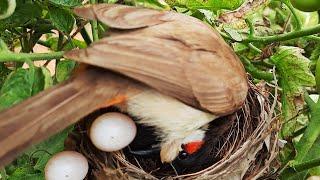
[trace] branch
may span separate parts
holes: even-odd
[[[253,42],[268,43],[277,42],[289,40],[307,36],[309,36],[320,33],[320,24],[313,27],[296,31],[291,32],[283,34],[271,35],[273,36],[260,37],[256,36],[248,37],[238,42],[247,43]],[[236,41],[224,33],[222,32],[220,32],[222,36],[236,42]],[[320,40],[319,38],[312,38],[315,40]]]
[[[270,73],[260,70],[253,65],[250,61],[250,60],[243,56],[240,56],[240,59],[244,65],[246,70],[255,78],[258,79],[262,79],[269,82],[273,80],[274,80],[273,74],[271,73]]]
[[[314,167],[320,166],[320,158],[319,158],[309,161],[298,164],[293,166],[294,170],[297,172],[299,172],[310,169]]]
[[[17,53],[9,52],[5,51],[7,52],[0,52],[0,62],[6,62],[10,61],[19,62],[24,62],[27,60],[35,61],[42,60],[47,60],[63,58],[64,53],[63,51],[47,53]]]

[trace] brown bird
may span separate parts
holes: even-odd
[[[0,122],[0,146],[5,148],[0,150],[0,165],[10,160],[15,155],[31,143],[39,141],[78,120],[99,107],[113,105],[117,106],[123,111],[139,119],[137,123],[154,127],[161,140],[160,146],[162,162],[171,162],[176,158],[180,151],[184,150],[191,154],[198,150],[202,146],[208,123],[217,118],[234,112],[240,108],[246,99],[248,89],[248,85],[245,71],[237,56],[214,29],[195,18],[173,12],[120,5],[100,4],[75,9],[75,13],[85,18],[98,20],[110,27],[107,35],[86,49],[74,50],[66,53],[65,57],[73,59],[79,62],[101,67],[126,76],[144,83],[144,85],[109,72],[105,72],[95,68],[89,68],[65,83],[52,88],[0,114],[0,119],[8,119]],[[26,136],[12,143],[18,134]],[[17,125],[18,121],[25,123],[27,127]]]

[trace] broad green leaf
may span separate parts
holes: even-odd
[[[42,16],[42,7],[38,4],[33,2],[25,1],[27,2],[22,1],[19,1],[18,0],[16,9],[13,14],[9,17],[0,21],[0,30],[3,29],[9,29],[15,27],[19,27],[34,23],[36,20],[36,18],[38,18]]]
[[[47,88],[52,86],[53,85],[53,81],[49,70],[47,68],[43,67],[40,67],[35,69],[34,80],[32,91],[32,95],[34,95]]]
[[[316,62],[317,62],[320,57],[320,44],[317,44],[311,54],[310,59],[311,61]]]
[[[317,139],[319,139],[320,131],[319,127],[320,121],[320,100],[316,103],[313,101],[307,93],[305,93],[305,100],[309,108],[310,114],[310,121],[301,138],[295,147],[296,149],[296,156],[293,161],[290,162],[290,167],[294,168],[297,165],[314,159],[318,159],[319,157],[319,153],[318,155],[319,150],[317,149],[319,146],[317,143]],[[317,169],[312,169],[315,170]]]
[[[317,59],[316,70],[315,74],[316,80],[316,87],[319,94],[320,92],[320,56],[318,60]]]
[[[7,179],[10,180],[45,180],[45,177],[43,173],[41,173],[37,172],[39,173],[29,174],[30,173],[20,175],[18,176],[11,176]]]
[[[242,41],[243,39],[240,33],[239,33],[234,29],[228,27],[224,27],[224,29],[230,37],[236,41]]]
[[[60,61],[57,66],[56,71],[56,76],[57,82],[62,82],[68,79],[70,76],[76,64],[74,61],[70,60],[63,60],[65,61]]]
[[[295,146],[296,155],[289,163],[289,167],[288,167],[282,172],[281,176],[285,178],[281,178],[284,179],[287,177],[294,177],[298,175],[299,174],[303,174],[307,175],[310,171],[311,175],[315,175],[319,173],[319,167],[316,167],[316,163],[312,166],[308,166],[309,169],[303,171],[297,174],[295,171],[295,166],[296,168],[299,164],[301,168],[303,163],[304,163],[319,159],[319,145],[320,131],[319,127],[320,121],[320,101],[317,103],[309,96],[305,92],[305,100],[307,103],[309,107],[310,115],[310,121],[302,136],[299,141]],[[299,178],[302,179],[306,179],[304,178]]]
[[[53,79],[52,79],[50,71],[46,68],[45,67],[41,67],[42,74],[44,78],[43,79],[44,83],[43,90],[48,88],[52,86],[53,84]]]
[[[290,172],[286,172],[286,174],[281,176],[280,174],[280,180],[302,180],[306,179],[307,175],[308,175],[308,171],[296,172],[292,171]]]
[[[39,177],[43,177],[40,173],[42,172],[34,170],[31,159],[30,159],[28,155],[24,154],[20,156],[15,160],[15,161],[5,168],[6,172],[7,175],[9,180],[19,180],[23,179],[28,180],[35,180],[31,177],[30,179],[30,175],[34,175],[34,174],[38,175]],[[32,176],[34,177],[36,176]]]
[[[302,27],[305,28],[310,28],[318,24],[319,22],[319,16],[318,12],[305,12],[297,10],[296,11],[296,12],[302,23]]]
[[[7,46],[4,41],[0,38],[0,52],[3,51],[9,51],[7,47]]]
[[[40,68],[35,68],[34,71],[30,69],[24,69],[20,68],[10,74],[6,79],[1,89],[0,94],[0,110],[7,108],[13,105],[18,103],[27,98],[38,93],[46,88],[52,86],[53,82],[49,71],[46,68],[42,67]]]
[[[311,72],[309,67],[311,61],[302,55],[302,49],[295,47],[282,46],[278,50],[271,58],[272,62],[276,65],[276,69],[279,76],[279,84],[282,89],[282,104],[283,116],[285,120],[282,130],[282,136],[285,137],[290,136],[295,130],[297,123],[295,120],[289,120],[296,115],[299,110],[303,105],[303,86],[315,86],[315,78]]]
[[[72,39],[72,42],[67,42],[67,43],[63,48],[63,50],[67,51],[75,48],[79,48],[82,49],[87,47],[86,43],[83,41],[78,40],[76,39]],[[58,42],[58,38],[57,37],[54,37],[50,38],[45,42],[49,44],[51,50],[56,51],[57,49]]]
[[[64,46],[63,50],[67,51],[70,50],[75,49],[73,48],[78,48],[82,49],[87,47],[87,44],[83,41],[78,40],[76,39],[72,39],[71,43],[70,41]]]
[[[305,161],[309,161],[314,159],[319,158],[320,150],[320,137],[318,137],[316,141],[313,145],[308,153],[308,154],[304,160]],[[320,176],[320,167],[317,167],[310,169],[309,173],[314,176]]]
[[[8,17],[13,14],[14,11],[16,7],[16,0],[0,0],[0,19],[4,19]]]
[[[82,0],[49,0],[49,2],[55,5],[68,7],[72,7],[81,5]]]
[[[57,134],[51,137],[45,141],[39,144],[32,147],[26,152],[22,155],[18,157],[15,161],[6,167],[6,172],[10,180],[44,180],[44,172],[45,166],[49,159],[55,154],[64,150],[64,142],[68,135],[68,133],[72,131],[73,127],[70,127]]]
[[[0,0],[0,14],[2,14],[6,13],[7,10],[9,6],[9,0]]]
[[[20,68],[10,74],[5,81],[1,89],[0,94],[0,110],[2,110],[11,106],[31,96],[32,94],[32,90],[33,84],[32,80],[33,76],[28,69],[22,69]]]
[[[52,156],[53,155],[64,150],[64,142],[68,135],[68,133],[72,131],[73,127],[70,127],[51,137],[45,141],[33,147],[25,153],[35,159],[36,163],[34,166],[34,169],[39,171],[44,172],[45,165]]]
[[[51,20],[56,28],[61,31],[68,34],[71,32],[75,23],[75,19],[70,11],[60,8],[53,8],[49,9],[49,15]]]
[[[9,73],[12,72],[3,64],[5,63],[0,63],[0,90],[2,86]]]

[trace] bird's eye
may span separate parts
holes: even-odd
[[[178,158],[181,160],[183,160],[187,158],[188,158],[189,154],[187,152],[183,151],[182,150],[179,154]]]

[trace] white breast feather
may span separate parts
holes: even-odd
[[[132,115],[140,119],[138,123],[157,127],[160,132],[157,132],[164,138],[177,139],[186,137],[196,130],[204,126],[213,120],[217,118],[217,117],[209,113],[203,112],[201,111],[186,105],[175,99],[161,94],[154,90],[150,90],[137,95],[130,99],[127,103],[127,112]]]

